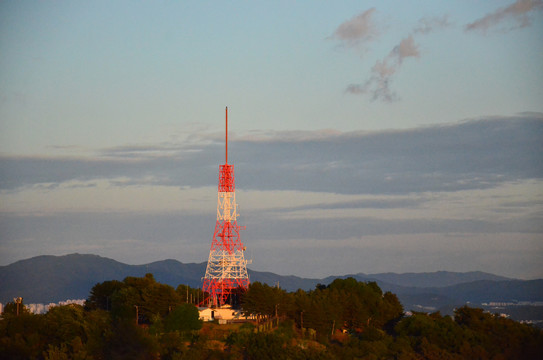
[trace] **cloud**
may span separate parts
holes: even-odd
[[[395,62],[391,62],[395,57],[390,56],[382,60],[378,60],[371,70],[372,76],[363,84],[349,84],[345,91],[352,94],[370,94],[373,101],[377,100],[381,100],[385,102],[392,102],[398,100],[398,96],[390,89],[390,85],[392,78],[399,66],[399,64]]]
[[[330,240],[369,236],[384,235],[455,233],[469,233],[473,234],[482,233],[514,233],[541,234],[543,230],[540,224],[541,218],[512,219],[499,221],[493,221],[477,219],[450,219],[429,218],[423,219],[388,219],[379,217],[309,218],[292,219],[288,218],[275,219],[267,217],[270,221],[258,222],[248,217],[245,223],[251,225],[251,234],[258,234],[259,239],[272,240],[281,240],[286,234],[293,239],[307,239]],[[281,229],[280,233],[273,229]]]
[[[423,34],[427,34],[438,29],[444,28],[450,26],[449,17],[448,15],[444,15],[440,17],[429,17],[421,18],[418,23],[416,27],[411,31],[415,34],[419,33]]]
[[[543,136],[543,115],[525,116],[481,119],[452,124],[397,131],[385,131],[369,133],[354,132],[317,139],[298,141],[278,138],[274,141],[260,142],[235,142],[232,146],[238,155],[233,157],[239,172],[237,179],[239,186],[244,189],[291,190],[340,193],[345,194],[404,194],[412,192],[439,191],[452,191],[491,188],[508,181],[543,177],[543,167],[540,155],[543,151],[543,145],[540,140]]]
[[[345,91],[352,94],[366,94],[370,95],[372,101],[380,100],[386,102],[392,102],[399,99],[398,95],[391,89],[391,84],[394,76],[399,69],[406,58],[412,57],[419,58],[420,54],[419,48],[415,41],[415,35],[422,34],[427,34],[436,30],[450,25],[447,15],[442,17],[422,18],[407,37],[403,38],[390,52],[383,60],[377,60],[372,68],[370,77],[363,84],[352,84],[348,85]]]
[[[394,47],[388,56],[384,59],[376,62],[371,71],[372,75],[364,84],[350,84],[345,91],[354,94],[370,94],[373,100],[381,100],[387,102],[391,102],[397,100],[398,96],[391,90],[390,86],[393,76],[400,67],[404,59],[410,57],[419,57],[420,55],[418,47],[415,43],[412,34],[406,38],[402,39],[398,45]]]
[[[505,22],[512,22],[514,25],[507,29],[508,31],[529,26],[531,23],[530,15],[535,12],[543,10],[543,1],[539,0],[518,0],[511,5],[499,9],[473,22],[466,25],[465,27],[465,31],[472,31],[479,30],[485,33],[488,29],[499,25]]]
[[[316,132],[314,137],[304,132],[297,136],[286,132],[268,135],[265,139],[241,137],[229,143],[230,158],[235,166],[237,187],[246,190],[286,190],[350,194],[404,194],[434,191],[451,192],[470,189],[489,189],[510,181],[543,178],[543,142],[543,114],[531,114],[508,117],[486,118],[444,125],[394,131],[358,132],[339,133],[333,132]],[[72,181],[109,180],[113,186],[153,185],[194,188],[208,186],[216,186],[219,163],[223,161],[223,144],[201,144],[189,151],[182,145],[167,145],[161,153],[160,146],[137,147],[106,149],[94,157],[65,158],[61,157],[28,157],[0,156],[0,191],[19,191],[36,185],[51,186]]]
[[[330,37],[331,38],[339,40],[348,46],[354,46],[364,42],[372,41],[378,34],[377,28],[373,22],[372,17],[375,11],[375,8],[371,8],[341,24],[338,27]]]
[[[397,58],[397,62],[400,64],[405,58],[410,57],[419,57],[420,55],[417,45],[415,44],[412,34],[410,36],[402,40],[399,45],[398,45],[393,49],[392,54]]]
[[[337,201],[329,203],[315,203],[299,206],[293,206],[281,209],[283,211],[315,210],[316,209],[324,210],[347,209],[384,209],[411,208],[418,207],[428,201],[427,199],[394,197],[395,198],[389,198],[365,199],[346,201]]]
[[[214,169],[210,165],[222,158],[223,145],[212,143],[207,144],[193,145],[188,149],[184,143],[179,144],[152,145],[131,145],[99,150],[94,156],[78,157],[54,156],[0,156],[0,190],[11,190],[44,183],[48,186],[73,180],[82,181],[109,179],[116,181],[122,177],[124,185],[143,184],[155,184],[173,186],[206,186],[214,184]]]

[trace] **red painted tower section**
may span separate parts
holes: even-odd
[[[203,291],[209,294],[207,301],[210,305],[221,306],[228,302],[229,298],[238,291],[245,291],[250,284],[246,266],[247,262],[244,257],[245,250],[239,234],[244,227],[237,225],[237,205],[235,199],[235,189],[234,166],[228,163],[228,110],[226,107],[225,163],[219,166],[219,177],[217,211],[217,218],[206,271],[203,284]]]

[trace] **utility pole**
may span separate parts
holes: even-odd
[[[276,304],[275,307],[275,311],[276,323],[277,328],[279,324],[278,311],[278,304]]]
[[[134,305],[134,306],[136,309],[136,325],[139,325],[139,309],[138,305]]]
[[[23,298],[21,297],[16,297],[18,298],[14,298],[14,302],[16,303],[16,316],[19,316],[19,307],[23,300]]]

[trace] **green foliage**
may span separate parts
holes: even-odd
[[[367,283],[359,282],[352,278],[346,279],[337,279],[328,286],[318,285],[316,290],[308,293],[300,290],[294,293],[287,293],[281,289],[256,282],[251,285],[243,298],[242,307],[245,314],[251,314],[271,318],[277,314],[280,317],[290,317],[299,327],[315,329],[320,336],[326,338],[336,329],[344,328],[353,331],[360,331],[368,327],[382,327],[389,322],[400,317],[403,313],[403,309],[396,296],[390,293],[383,294],[381,290],[376,283]]]
[[[151,323],[152,316],[157,314],[163,317],[167,315],[170,309],[183,302],[180,297],[171,286],[162,284],[156,282],[152,274],[146,274],[144,278],[128,277],[123,281],[124,287],[112,294],[112,311],[115,316],[126,319],[131,317],[135,319],[136,307],[140,318],[139,323]]]
[[[96,310],[92,311],[86,311],[84,315],[85,319],[86,343],[85,345],[89,353],[94,355],[95,359],[103,359],[106,357],[103,355],[107,340],[111,337],[114,330],[113,327],[113,323],[110,315],[107,311],[101,310]]]
[[[159,351],[159,347],[157,339],[149,334],[148,332],[139,326],[136,326],[134,322],[125,320],[121,320],[114,323],[112,330],[105,342],[104,354],[106,359],[139,359],[143,360],[150,359],[154,359]]]
[[[498,315],[489,314],[480,309],[472,308],[465,306],[456,310],[455,315],[455,321],[465,332],[468,346],[466,345],[464,349],[464,353],[471,351],[482,352],[476,346],[482,347],[484,351],[492,356],[500,354],[507,358],[511,358],[516,357],[524,359],[535,359],[540,358],[543,353],[543,332],[538,329],[518,323],[510,319],[504,318]]]
[[[170,286],[158,283],[154,278],[152,274],[147,274],[143,277],[127,277],[122,282],[116,281],[108,281],[95,285],[92,289],[86,304],[86,308],[90,310],[97,309],[110,310],[114,318],[126,320],[132,318],[136,323],[136,308],[137,306],[138,324],[152,324],[154,319],[163,319],[173,308],[182,303],[184,298]]]
[[[45,334],[47,337],[47,342],[50,344],[61,344],[64,342],[69,342],[76,338],[83,339],[86,343],[87,337],[87,322],[85,318],[85,312],[82,306],[76,305],[68,305],[66,306],[60,306],[51,308],[44,316],[45,324]]]
[[[402,316],[403,309],[396,296],[390,293],[383,294],[380,288],[373,282],[367,283],[359,282],[352,278],[336,279],[327,287],[319,286],[309,294],[299,291],[293,294],[294,299],[291,301],[295,315],[294,319],[301,328],[303,320],[303,328],[314,328],[320,336],[330,334],[337,329],[343,329],[353,332],[360,332],[370,327],[380,328],[392,321]]]
[[[181,331],[187,331],[198,330],[202,328],[202,322],[199,318],[199,314],[198,309],[194,305],[185,303],[178,306],[164,319],[164,328],[166,332]]]
[[[269,285],[256,282],[250,285],[248,291],[243,295],[242,302],[242,308],[244,313],[248,315],[253,314],[269,318],[275,316],[276,314],[282,316],[289,312],[291,302],[291,298],[287,294],[285,290],[275,287],[270,287]]]
[[[249,335],[245,344],[244,354],[246,359],[250,360],[283,359],[288,359],[288,353],[285,347],[283,338],[273,333],[254,333]]]
[[[384,334],[380,334],[377,339],[370,340],[368,339],[363,340],[357,337],[352,337],[340,346],[335,344],[331,346],[335,355],[340,359],[394,359],[398,354],[403,354],[404,358],[409,354],[409,349],[405,349],[404,351],[399,351],[395,345],[394,338]],[[411,354],[415,354],[412,351]]]
[[[125,286],[122,282],[115,280],[110,281],[105,281],[105,282],[96,284],[91,290],[90,295],[85,304],[85,307],[90,310],[101,309],[108,311],[111,309],[111,301],[112,295],[121,289]]]
[[[404,319],[395,327],[397,335],[409,339],[411,346],[419,352],[423,353],[431,350],[430,343],[434,347],[441,349],[446,349],[452,353],[459,353],[462,345],[464,341],[465,335],[461,328],[448,316],[442,317],[438,312],[430,315],[423,313],[417,313],[412,316]]]
[[[69,344],[63,343],[59,346],[49,344],[47,351],[43,351],[43,356],[45,360],[92,360],[96,357],[91,356],[87,351],[80,337],[75,337]]]
[[[46,343],[45,339],[40,334],[40,329],[44,329],[44,324],[43,317],[39,315],[25,314],[18,316],[4,316],[0,322],[0,352],[3,358],[16,360],[17,359],[31,359],[38,358],[45,347]]]
[[[456,310],[454,317],[421,313],[403,318],[401,305],[394,294],[382,292],[375,283],[363,283],[350,278],[336,280],[327,286],[319,285],[315,290],[290,293],[278,288],[258,283],[252,284],[243,299],[243,311],[248,314],[256,314],[268,321],[263,324],[236,324],[222,325],[207,323],[203,326],[195,306],[185,302],[187,291],[198,294],[197,290],[179,286],[177,290],[156,282],[151,274],[141,278],[129,277],[122,281],[108,281],[94,286],[86,306],[71,305],[52,308],[46,315],[34,315],[22,311],[18,317],[13,314],[13,303],[0,322],[0,357],[8,359],[75,359],[79,360],[104,359],[337,359],[543,359],[543,331],[508,319],[466,306]],[[133,305],[137,305],[141,316],[136,324],[136,310]]]
[[[182,336],[182,335],[177,332],[169,332],[171,333],[166,333],[161,336],[159,342],[160,349],[161,359],[173,359],[182,358],[184,353],[186,353],[188,349]]]
[[[481,309],[476,309],[465,306],[456,310],[454,320],[448,316],[442,317],[439,313],[429,314],[417,313],[410,317],[403,319],[395,328],[398,337],[408,339],[412,347],[419,353],[430,359],[470,359],[474,358],[487,359],[499,358],[506,359],[538,359],[543,353],[543,331],[492,314],[486,313]]]
[[[281,322],[280,323],[276,331],[279,334],[288,339],[296,337],[295,336],[295,328],[294,321],[290,319],[288,319]]]

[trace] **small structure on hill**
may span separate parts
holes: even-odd
[[[234,309],[228,305],[225,305],[219,308],[199,307],[199,319],[203,321],[213,321],[217,320],[221,324],[225,324],[229,322],[246,321],[251,320],[255,317],[251,316],[244,316],[241,310],[237,309]]]

